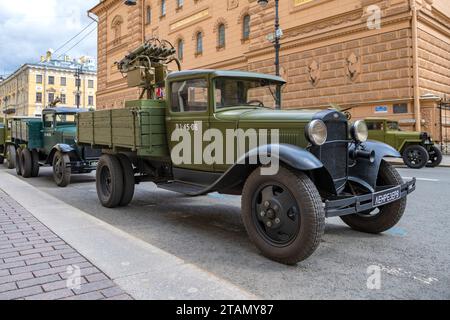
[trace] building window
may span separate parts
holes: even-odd
[[[218,48],[224,48],[225,46],[225,36],[226,38],[225,31],[225,26],[224,24],[220,24],[218,28]]]
[[[399,104],[394,104],[393,106],[393,110],[394,114],[408,113],[408,105],[406,103],[403,103]]]
[[[203,34],[202,32],[198,32],[196,38],[196,54],[199,55],[203,53]]]
[[[184,0],[177,0],[177,8],[179,8],[183,7],[184,3]]]
[[[48,84],[50,85],[54,85],[55,81],[55,80],[54,76],[49,76],[48,79]]]
[[[166,0],[161,0],[161,17],[165,17],[166,15]]]
[[[88,88],[93,89],[94,87],[94,80],[88,80]]]
[[[36,83],[38,84],[42,84],[42,79],[43,81],[42,75],[36,75]]]
[[[147,6],[146,11],[146,24],[151,24],[152,17],[152,13],[151,6]]]
[[[36,103],[42,103],[42,94],[41,92],[37,92],[36,95]]]
[[[178,50],[178,58],[181,62],[183,60],[184,52],[184,42],[181,38],[178,42],[178,46],[177,44]]]
[[[248,40],[250,37],[250,15],[245,15],[243,19],[243,40]]]
[[[60,98],[62,104],[66,104],[66,94],[62,94],[61,93]]]
[[[54,102],[54,93],[48,93],[48,103],[50,103]]]
[[[119,16],[115,16],[112,22],[111,28],[112,28],[114,40],[113,41],[115,45],[119,44],[121,40],[121,33],[122,29],[123,19],[122,17],[118,15]]]
[[[89,106],[93,106],[94,104],[94,97],[92,96],[88,96],[88,104]]]
[[[66,77],[61,77],[60,80],[60,85],[62,86],[66,86]]]

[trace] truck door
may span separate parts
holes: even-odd
[[[384,121],[367,121],[367,125],[369,132],[369,139],[378,141],[383,142],[385,142],[385,137],[386,131],[385,133],[386,127]]]
[[[209,127],[209,85],[207,77],[191,78],[176,80],[169,83],[168,94],[168,110],[166,120],[166,126],[168,134],[168,142],[175,168],[213,172],[213,166],[206,164],[203,159],[203,151],[206,145],[203,141],[203,134]]]
[[[53,147],[57,144],[56,129],[55,113],[44,113],[43,116],[43,148],[47,156],[49,154]]]

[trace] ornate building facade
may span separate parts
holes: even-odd
[[[53,59],[50,50],[46,56],[41,58],[41,62],[37,63],[29,63],[25,64],[4,80],[0,82],[0,112],[10,116],[39,116],[44,108],[48,106],[58,98],[60,102],[57,106],[88,108],[96,108],[96,102],[97,79],[96,74],[96,62],[91,59],[93,58],[83,57],[77,60],[72,60],[67,57],[63,59]]]
[[[437,105],[447,94],[450,98],[450,9],[448,0],[280,0],[280,16],[282,31],[281,74],[289,82],[283,89],[283,108],[325,107],[333,102],[350,111],[354,118],[373,116],[387,116],[400,121],[402,127],[431,131],[435,138],[440,138],[441,116]],[[121,108],[124,104],[124,100],[138,98],[138,90],[127,88],[125,80],[113,64],[148,38],[157,37],[171,41],[178,50],[183,69],[202,68],[235,69],[267,73],[274,73],[274,50],[270,40],[274,27],[274,0],[269,0],[268,6],[262,7],[254,0],[138,0],[136,6],[126,6],[122,0],[104,0],[89,11],[98,17],[98,83],[97,108]]]

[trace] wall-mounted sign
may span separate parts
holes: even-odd
[[[375,109],[375,113],[387,113],[388,111],[388,106],[376,106]]]
[[[203,18],[209,16],[209,10],[207,9],[205,9],[192,15],[186,18],[179,21],[175,22],[170,25],[170,29],[172,30],[177,29],[186,25],[194,22],[195,21]]]

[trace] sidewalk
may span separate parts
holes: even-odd
[[[443,155],[443,159],[442,162],[439,167],[450,167],[450,155]],[[387,158],[388,161],[393,164],[400,165],[404,165],[403,159],[399,158]]]
[[[62,257],[55,261],[68,259],[63,262],[46,261],[38,262],[23,260],[8,262],[0,260],[0,279],[7,284],[0,295],[0,299],[19,298],[23,293],[7,296],[5,292],[23,289],[17,283],[23,279],[16,279],[17,271],[9,272],[15,268],[24,268],[21,273],[29,272],[27,280],[47,276],[39,270],[55,269],[53,275],[62,278],[54,281],[61,281],[69,276],[65,274],[68,265],[79,265],[84,283],[81,284],[81,292],[72,290],[72,297],[87,293],[99,297],[98,293],[104,296],[108,295],[112,298],[131,298],[139,300],[167,299],[174,300],[227,300],[258,299],[255,295],[236,285],[176,256],[117,228],[32,186],[8,171],[0,169],[0,206],[0,214],[1,228],[4,222],[6,229],[0,229],[0,237],[4,237],[0,242],[0,254],[13,254],[6,259],[33,254],[41,255],[29,259],[44,259],[49,256],[40,248],[46,248],[51,251],[72,249],[73,251],[54,253]],[[28,285],[36,291],[26,294],[29,298],[46,292],[40,283]],[[122,291],[113,297],[111,291],[119,290],[117,285],[130,296],[124,297]],[[9,239],[8,228],[16,229],[18,234]],[[87,270],[94,273],[99,279],[87,274]],[[39,249],[36,253],[20,251]],[[35,232],[40,235],[30,235],[26,232]],[[108,280],[100,280],[102,274]],[[57,299],[49,294],[48,299]]]
[[[40,222],[0,188],[0,300],[23,299],[44,300],[62,299],[87,300],[112,299],[132,299],[128,295],[96,267]]]

